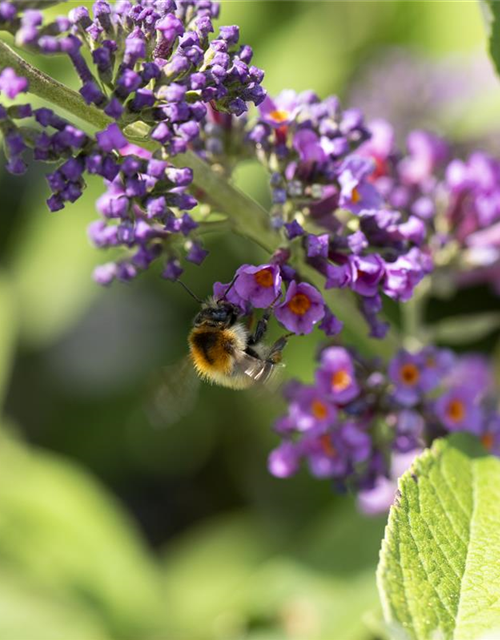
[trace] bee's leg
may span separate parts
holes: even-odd
[[[281,296],[281,292],[280,292],[269,307],[265,310],[261,318],[258,322],[254,333],[250,336],[248,341],[248,345],[251,346],[258,344],[262,339],[267,331],[268,323],[274,308],[275,303],[279,300]]]
[[[281,362],[282,356],[282,352],[287,344],[289,337],[296,334],[289,333],[279,338],[273,345],[272,345],[268,355],[267,360],[275,364]]]
[[[266,309],[266,310],[257,324],[254,333],[248,338],[248,345],[251,346],[258,344],[262,339],[267,331],[268,323],[270,317],[273,309]]]

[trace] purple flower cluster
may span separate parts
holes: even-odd
[[[381,370],[380,363],[368,361],[357,354],[337,346],[328,346],[321,352],[313,386],[292,381],[285,393],[288,404],[288,413],[276,422],[275,429],[284,442],[270,454],[269,465],[271,473],[278,477],[287,477],[297,472],[301,462],[306,462],[313,476],[330,479],[337,488],[351,487],[362,491],[368,505],[370,490],[387,496],[387,482],[392,483],[390,451],[398,462],[402,456],[409,460],[435,438],[456,431],[468,431],[480,437],[484,445],[496,455],[500,455],[500,413],[495,405],[493,378],[486,361],[479,356],[455,356],[447,350],[427,347],[417,353],[401,351],[389,362],[386,371]]]
[[[332,97],[322,101],[312,92],[296,93],[286,90],[273,100],[269,97],[259,106],[260,117],[248,134],[255,147],[257,157],[270,171],[273,202],[273,224],[282,230],[287,241],[301,243],[306,261],[325,277],[325,288],[349,288],[358,295],[359,304],[374,337],[384,337],[388,326],[376,317],[382,306],[381,294],[403,302],[410,299],[417,284],[433,267],[429,253],[424,246],[426,235],[425,220],[405,206],[406,202],[388,197],[395,189],[381,180],[388,172],[388,160],[394,156],[393,137],[390,128],[366,126],[359,110],[341,110],[338,98]],[[416,199],[414,192],[432,172],[434,165],[428,149],[420,141],[421,132],[413,132],[411,149],[415,154],[405,160],[404,170],[408,185],[408,198]]]
[[[471,154],[467,161],[455,159],[450,162],[446,170],[445,183],[448,195],[448,206],[445,214],[448,241],[453,241],[459,246],[459,283],[489,282],[500,295],[500,161],[480,151]]]
[[[407,137],[405,153],[401,153],[396,147],[393,127],[385,120],[375,120],[368,125],[371,137],[360,149],[360,154],[374,161],[376,169],[372,177],[373,185],[389,207],[404,214],[407,220],[408,231],[418,235],[420,242],[424,239],[426,228],[423,223],[432,219],[436,212],[436,202],[438,191],[439,177],[443,173],[449,154],[448,145],[439,137],[426,131],[420,130],[411,131]]]
[[[452,158],[447,143],[437,136],[421,130],[411,132],[407,138],[405,155],[395,149],[393,128],[387,121],[377,120],[369,125],[371,137],[357,152],[373,159],[377,168],[372,182],[389,207],[403,214],[405,222],[401,225],[408,236],[421,247],[429,266],[433,263],[446,270],[456,284],[462,285],[489,282],[498,293],[500,270],[500,161],[481,151],[473,152],[466,161],[459,158]],[[378,234],[393,233],[394,225],[401,221],[400,214],[392,212],[392,217],[377,213],[380,230],[371,229]],[[366,232],[367,221],[361,221],[361,229]]]

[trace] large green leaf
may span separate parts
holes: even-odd
[[[399,488],[400,494],[391,510],[378,570],[378,583],[386,620],[393,629],[395,637],[416,640],[477,640],[500,637],[500,461],[484,452],[472,436],[457,434],[449,439],[437,441],[431,449],[423,454],[400,480]]]
[[[36,450],[31,450],[3,436],[0,441],[0,567],[7,567],[34,586],[57,598],[67,598],[101,620],[111,636],[117,640],[147,638],[160,626],[164,611],[159,577],[153,563],[130,522],[119,507],[93,479],[75,466],[53,455]]]

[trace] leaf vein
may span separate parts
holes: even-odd
[[[413,534],[410,520],[409,513],[406,513],[408,522],[408,533],[412,540],[416,550],[416,557],[427,579],[428,583],[431,587],[435,594],[438,600],[442,606],[445,612],[452,618],[454,617],[454,613],[451,612],[439,593],[431,579],[432,575],[428,572],[426,567],[422,560],[421,555],[421,549],[416,540]]]
[[[474,464],[472,462],[471,467],[471,487],[472,505],[471,514],[469,522],[469,533],[468,531],[469,544],[466,551],[466,556],[464,564],[464,570],[462,575],[462,579],[459,584],[459,589],[457,609],[454,621],[454,631],[456,631],[461,613],[462,597],[464,592],[463,587],[464,577],[467,572],[467,566],[470,555],[470,541],[472,538],[472,532],[475,513],[477,507],[476,486],[476,477]]]

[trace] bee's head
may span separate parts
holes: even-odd
[[[238,319],[240,312],[237,306],[225,300],[220,300],[210,299],[203,304],[201,309],[194,319],[194,326],[197,327],[204,325],[216,328],[225,328],[233,325]]]

